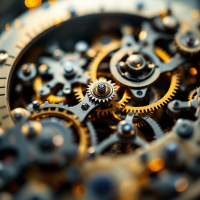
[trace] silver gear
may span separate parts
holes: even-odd
[[[116,95],[117,88],[114,83],[111,83],[111,81],[107,81],[106,79],[100,79],[93,82],[89,85],[87,89],[87,93],[89,97],[90,98],[95,101],[100,103],[103,102],[108,102],[112,100],[113,100]]]

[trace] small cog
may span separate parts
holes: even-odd
[[[189,101],[193,100],[196,96],[199,88],[198,87],[194,89],[189,93],[188,99]]]
[[[183,31],[181,30],[175,35],[174,42],[177,50],[184,54],[193,55],[194,55],[200,52],[200,34],[198,32],[192,31]]]
[[[116,88],[115,84],[111,83],[111,81],[107,81],[106,79],[100,79],[95,81],[94,81],[89,85],[87,89],[87,93],[89,97],[92,100],[100,102],[108,102],[112,100],[113,100],[116,95],[117,87]]]

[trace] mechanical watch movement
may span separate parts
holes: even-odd
[[[182,1],[152,0],[135,1],[131,0],[107,0],[85,1],[75,0],[55,1],[51,0],[29,10],[10,23],[0,36],[0,200],[140,200],[195,200],[200,199],[200,20],[199,9]]]

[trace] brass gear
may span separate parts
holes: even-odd
[[[125,106],[125,102],[126,104],[130,98],[131,100],[131,97],[127,90],[125,89],[122,97],[119,102],[115,102],[115,100],[112,101],[108,103],[109,108],[104,109],[101,107],[99,108],[95,111],[98,116],[101,115],[103,115],[104,116],[109,114],[110,112],[111,114],[117,110],[115,109],[121,109],[122,106]],[[83,92],[84,90],[84,88],[80,86],[73,88],[73,92],[75,93],[76,98],[79,102],[83,100],[84,96]],[[101,78],[112,78],[112,75],[109,73],[100,71],[100,72],[97,73],[97,76]],[[118,85],[116,85],[117,90],[121,87]]]
[[[116,50],[121,47],[121,41],[118,41],[114,42],[109,45],[98,52],[95,58],[91,62],[89,66],[89,70],[88,74],[92,81],[96,80],[97,78],[97,73],[98,67],[101,61],[111,52],[115,50]]]
[[[161,99],[154,103],[146,106],[136,107],[126,106],[121,110],[128,112],[130,111],[132,114],[132,112],[137,113],[145,113],[149,112],[154,111],[165,105],[174,97],[177,90],[178,90],[180,79],[179,73],[178,72],[174,72],[171,76],[171,83],[169,88],[167,92],[164,97],[161,98]]]
[[[68,126],[72,126],[76,129],[76,133],[77,133],[80,139],[79,142],[78,156],[77,161],[82,161],[84,158],[86,154],[89,144],[89,135],[88,128],[84,126],[78,120],[77,116],[73,115],[68,113],[67,110],[62,110],[58,108],[60,107],[50,107],[46,102],[45,104],[46,106],[42,108],[39,109],[39,113],[38,111],[31,111],[31,115],[30,119],[33,120],[39,121],[42,117],[43,118],[51,116],[63,118],[65,120],[65,124]]]
[[[184,54],[194,55],[200,52],[200,35],[199,33],[195,31],[191,31],[187,30],[185,31],[181,30],[175,35],[174,42],[176,49],[177,50]],[[186,34],[193,34],[195,36],[197,44],[194,46],[185,45],[183,41],[184,36],[188,35]]]
[[[172,59],[170,55],[165,51],[161,48],[157,46],[155,46],[154,49],[155,54],[163,61],[166,62],[168,62]]]
[[[104,119],[104,122],[109,123],[107,124],[114,126],[112,125],[116,125],[119,121],[123,120],[122,118],[117,115],[118,114],[114,112],[112,113],[113,119],[107,118],[109,119]],[[136,118],[134,122],[137,127],[141,127],[147,124],[145,122],[144,120],[139,120]],[[152,87],[152,93],[155,95],[153,99],[154,99],[153,102],[157,102],[160,98],[160,96],[158,92],[154,89]],[[152,112],[144,113],[140,113],[142,117],[146,119],[146,118],[151,117],[154,115],[154,111],[150,111]]]
[[[42,97],[39,93],[40,88],[43,86],[42,79],[42,77],[41,76],[37,76],[34,81],[33,84],[33,89],[35,93],[35,97],[37,101],[41,104],[43,104],[44,103],[44,99]],[[51,95],[48,96],[45,100],[47,100],[49,103],[53,104],[62,102],[66,102],[66,97],[62,97],[56,96],[51,94]]]
[[[199,87],[198,87],[194,89],[189,93],[188,98],[189,101],[193,100],[197,94]]]

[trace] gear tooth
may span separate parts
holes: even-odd
[[[45,105],[49,105],[49,102],[47,101],[44,102]]]

